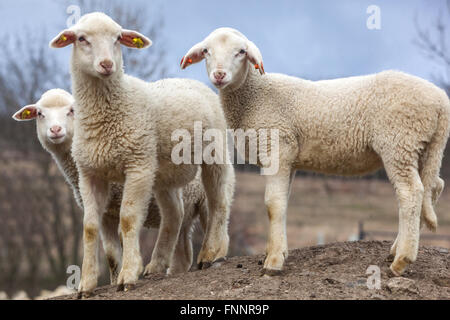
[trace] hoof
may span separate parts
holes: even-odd
[[[130,291],[135,289],[135,284],[119,284],[116,291],[119,292],[121,291],[126,292]]]
[[[220,258],[214,261],[213,264],[217,263],[221,263],[226,261],[226,257],[221,257],[223,258]]]
[[[389,274],[393,277],[400,277],[402,275],[403,271],[401,271],[395,270],[393,266],[392,267],[392,263],[391,266],[389,268],[391,274]]]
[[[213,265],[212,264],[211,262],[200,262],[198,265],[198,269],[200,270],[204,270],[209,268]]]
[[[135,284],[125,284],[124,287],[124,292],[127,292],[135,289],[136,285],[135,287]]]
[[[270,269],[264,268],[262,271],[262,276],[269,277],[277,276],[281,276],[283,274],[282,270]]]
[[[81,291],[83,292],[78,292],[77,297],[77,299],[84,299],[92,297],[93,293],[89,291]]]
[[[389,278],[393,278],[398,277],[398,275],[394,273],[394,272],[391,268],[390,266],[387,272],[387,277]]]
[[[402,258],[396,259],[395,259],[393,263],[390,265],[390,269],[394,276],[401,276],[404,272],[407,266],[413,262],[409,259],[405,257]]]
[[[437,222],[437,220],[435,221],[425,219],[425,223],[427,227],[431,232],[436,233],[438,225]]]
[[[200,270],[204,270],[209,268],[213,266],[220,266],[221,264],[222,263],[226,261],[226,257],[222,257],[212,262],[200,262],[198,265],[198,269]]]
[[[225,257],[221,257],[223,258],[220,258],[216,260],[212,263],[212,267],[214,268],[218,268],[219,267],[225,262],[226,262],[226,258]]]
[[[153,274],[167,274],[167,269],[168,271],[169,267],[164,265],[165,264],[159,264],[150,262],[145,268],[143,274],[144,277],[146,278],[152,275]]]

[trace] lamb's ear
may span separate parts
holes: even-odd
[[[247,47],[247,57],[250,62],[254,65],[255,69],[258,69],[261,75],[265,74],[263,62],[261,53],[257,47],[253,42],[249,41],[248,40]]]
[[[120,43],[128,47],[142,49],[142,48],[146,48],[152,45],[152,41],[148,38],[136,31],[123,29],[121,34]]]
[[[50,43],[49,46],[52,48],[61,48],[71,44],[74,43],[76,39],[76,35],[74,31],[66,29],[58,34]]]
[[[198,63],[199,62],[204,59],[205,55],[204,50],[204,46],[203,42],[200,42],[193,46],[186,54],[181,60],[180,65],[181,69],[184,69],[192,64]]]
[[[13,119],[14,119],[17,121],[27,121],[35,119],[37,116],[37,110],[36,105],[28,105],[22,108],[13,115]]]

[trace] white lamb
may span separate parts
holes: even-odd
[[[77,168],[71,154],[73,132],[74,113],[73,109],[74,99],[67,91],[60,89],[51,89],[43,94],[39,101],[34,104],[28,105],[22,108],[12,116],[16,121],[27,121],[36,119],[37,136],[43,148],[51,154],[65,178],[72,188],[78,205],[82,208],[81,197],[79,193]],[[170,273],[187,272],[191,266],[193,253],[191,237],[191,233],[195,219],[200,216],[201,225],[205,231],[207,216],[206,197],[198,174],[195,179],[183,188],[184,217],[173,259],[170,265]],[[123,187],[114,183],[111,188],[111,195],[106,211],[103,215],[100,230],[103,245],[110,270],[111,285],[116,283],[121,261],[121,246],[119,236],[119,215]],[[153,197],[148,208],[148,214],[143,226],[150,228],[158,228],[160,223],[159,209]]]
[[[200,131],[212,128],[225,132],[226,122],[217,95],[205,85],[197,81],[184,79],[169,79],[148,83],[124,74],[120,44],[134,48],[143,48],[151,45],[151,41],[137,32],[124,29],[103,13],[92,13],[83,16],[76,25],[60,33],[50,44],[53,48],[60,48],[72,44],[71,73],[76,116],[72,151],[79,173],[80,190],[84,207],[84,255],[79,292],[89,294],[97,285],[98,270],[96,253],[100,218],[107,202],[111,181],[124,185],[120,214],[120,224],[123,241],[123,251],[122,268],[118,277],[119,289],[128,289],[133,285],[143,270],[138,238],[147,207],[153,192],[161,213],[161,220],[158,238],[151,261],[145,268],[145,273],[165,273],[172,257],[184,214],[181,188],[193,180],[199,166],[208,204],[208,218],[204,242],[198,257],[199,264],[206,265],[226,256],[229,241],[227,227],[232,196],[234,176],[231,165],[214,163],[207,166],[200,158],[200,163],[175,165],[171,158],[172,149],[178,142],[172,141],[171,134],[176,130],[182,129],[194,137],[194,122],[201,124]],[[217,143],[216,155],[225,160],[228,156],[225,144]],[[207,147],[211,144],[201,140],[200,145],[191,143],[195,150]]]
[[[416,260],[418,249],[421,217],[430,229],[436,230],[437,220],[433,207],[445,184],[439,175],[443,153],[449,133],[450,103],[444,91],[422,79],[396,71],[387,71],[372,75],[314,82],[279,74],[265,74],[260,50],[240,32],[230,28],[221,28],[214,31],[205,39],[191,48],[181,61],[182,69],[205,58],[209,79],[219,89],[222,105],[230,127],[245,129],[272,128],[279,129],[279,172],[267,177],[265,199],[270,221],[270,231],[264,267],[267,275],[279,273],[288,254],[286,234],[286,211],[291,183],[297,169],[340,175],[363,175],[384,167],[397,195],[399,208],[399,234],[390,252],[396,256],[390,268],[395,275],[401,275],[408,264]]]

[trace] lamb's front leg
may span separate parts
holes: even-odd
[[[182,195],[182,190],[180,189],[161,190],[157,191],[155,195],[156,200],[160,208],[161,220],[157,241],[152,254],[151,262],[146,266],[144,274],[147,275],[153,273],[166,273],[170,265],[178,238],[184,214],[183,200]]]
[[[140,252],[139,237],[142,226],[148,212],[148,206],[151,198],[154,176],[150,170],[134,170],[136,171],[126,173],[126,177],[124,185],[120,214],[120,224],[123,246],[123,252],[122,267],[117,280],[118,286],[118,290],[128,290],[135,284],[143,270],[143,264]]]
[[[276,175],[266,176],[265,202],[269,218],[269,237],[266,252],[266,257],[264,265],[264,273],[269,276],[278,274],[282,269],[284,262],[288,255],[288,251],[286,229],[286,214],[290,189],[295,172],[288,169],[284,170],[280,169]]]
[[[99,272],[98,259],[98,249],[99,229],[101,216],[105,209],[108,198],[108,186],[107,182],[101,179],[80,170],[80,190],[84,206],[83,237],[83,253],[82,272],[78,292],[79,299],[83,296],[87,297],[90,296],[93,290],[97,285]]]

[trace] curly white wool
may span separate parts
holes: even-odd
[[[425,80],[396,71],[387,71],[371,75],[313,82],[281,74],[265,74],[262,56],[258,48],[239,31],[229,28],[219,28],[190,49],[181,61],[182,69],[205,58],[207,71],[211,81],[219,90],[222,104],[229,126],[244,129],[274,128],[279,129],[280,168],[277,175],[267,176],[265,200],[270,220],[269,239],[264,267],[270,273],[280,271],[287,256],[286,211],[291,183],[297,169],[340,175],[362,175],[384,167],[396,191],[399,205],[399,235],[391,250],[395,257],[390,269],[399,276],[408,264],[416,260],[418,248],[421,217],[430,229],[434,230],[438,224],[433,206],[440,194],[444,185],[439,173],[444,149],[449,135],[450,102],[444,91]]]

